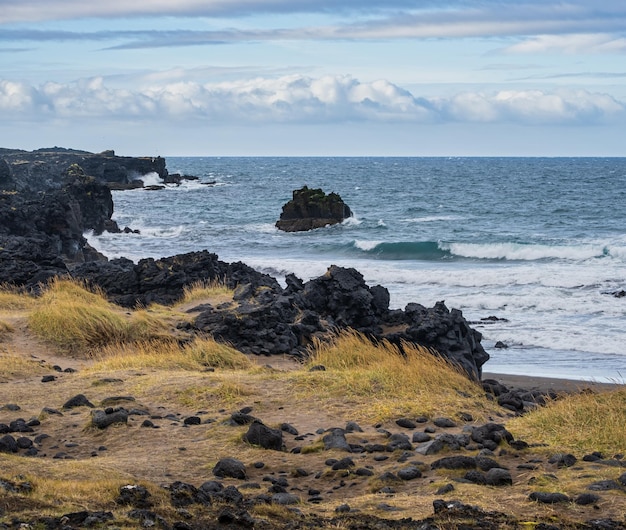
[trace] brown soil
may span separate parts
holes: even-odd
[[[235,457],[246,464],[246,480],[221,479],[224,485],[234,485],[249,499],[268,491],[271,481],[283,478],[288,482],[287,491],[302,498],[295,511],[247,507],[259,528],[533,528],[543,524],[558,528],[593,528],[588,521],[610,518],[617,528],[623,528],[626,500],[624,491],[599,491],[600,499],[590,506],[537,504],[528,500],[530,491],[563,491],[572,497],[585,492],[586,485],[601,479],[617,479],[625,470],[579,461],[574,468],[558,469],[541,447],[518,451],[503,444],[492,457],[511,471],[513,486],[487,487],[457,480],[466,472],[431,470],[430,463],[451,453],[424,456],[415,452],[353,453],[320,450],[322,431],[356,420],[351,403],[344,401],[299,399],[280,379],[281,373],[302,368],[288,357],[254,358],[267,371],[268,377],[252,379],[245,371],[227,380],[248,392],[230,399],[216,398],[215,389],[225,382],[220,372],[165,372],[150,369],[95,373],[91,359],[60,354],[30,335],[24,315],[0,315],[16,329],[0,343],[0,356],[17,356],[32,362],[32,369],[0,375],[0,423],[37,417],[42,421],[29,436],[44,433],[49,436],[36,446],[40,453],[32,458],[0,453],[0,528],[14,519],[30,521],[46,513],[57,515],[78,510],[111,510],[121,522],[116,527],[132,528],[134,523],[123,523],[128,509],[114,505],[116,487],[125,484],[146,484],[156,497],[168,498],[165,487],[178,480],[198,486],[214,477],[211,469],[220,458]],[[268,426],[293,425],[304,438],[284,433],[285,451],[263,450],[240,441],[248,427],[228,424],[229,415],[245,406]],[[127,424],[100,430],[89,427],[91,408],[61,409],[65,401],[82,393],[99,409],[111,397],[131,397],[112,404],[145,411],[149,415],[131,415]],[[90,491],[83,483],[107,478],[114,482],[113,493],[90,492],[85,499],[60,490],[56,501],[53,494],[7,492],[1,488],[1,480],[17,483],[26,480],[36,488],[45,488],[48,480],[61,480],[81,482],[80,490]],[[478,424],[453,418],[459,426],[448,429],[434,427],[432,420],[413,429],[403,429],[391,421],[381,425],[359,423],[363,431],[346,435],[353,444],[387,444],[389,433],[412,433],[434,428],[434,436],[447,432],[458,435],[466,425]],[[210,528],[222,507],[189,506],[189,527]],[[384,482],[379,477],[386,472],[394,473],[411,464],[423,470],[422,479]],[[353,469],[333,471],[327,460],[350,456],[356,465]],[[185,518],[164,502],[153,509],[171,521]],[[569,381],[541,381],[542,388],[576,390]],[[449,501],[450,510],[434,515],[432,503],[438,499]],[[503,424],[512,414],[503,409],[492,421]],[[200,416],[202,424],[187,426],[182,421],[189,416]],[[357,467],[373,471],[372,477],[355,474]],[[448,483],[455,488],[445,495],[436,491]],[[452,501],[460,501],[467,509],[454,512]],[[42,383],[43,375],[55,375],[55,381]],[[346,504],[348,513],[339,515],[335,509]],[[141,427],[146,418],[159,428]],[[46,406],[62,413],[41,414]],[[8,410],[6,404],[17,404],[20,410]],[[476,455],[463,449],[459,454]]]

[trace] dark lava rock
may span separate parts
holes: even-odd
[[[270,449],[280,451],[283,449],[283,438],[281,430],[270,428],[259,421],[255,421],[250,426],[246,434],[243,436],[243,440],[248,443],[259,446],[265,449]]]
[[[558,468],[570,467],[576,464],[577,459],[574,455],[570,454],[564,454],[560,453],[556,454],[549,458],[548,462],[551,464],[556,464]]]
[[[346,205],[338,194],[332,193],[326,195],[322,189],[311,189],[305,186],[303,188],[293,191],[293,198],[283,206],[280,218],[276,223],[276,227],[280,230],[288,232],[305,231],[339,223],[352,215],[350,208]]]
[[[339,428],[333,428],[323,437],[324,449],[326,450],[337,449],[349,452],[352,452],[352,449],[346,439],[344,430]]]
[[[391,451],[402,450],[410,451],[414,449],[409,438],[406,434],[402,433],[395,433],[390,436],[389,441],[387,445],[387,450]]]
[[[88,400],[84,394],[79,394],[66,401],[62,408],[65,409],[69,409],[84,406],[91,408],[94,408],[94,405]]]
[[[0,438],[0,453],[17,453],[19,449],[17,442],[13,436],[8,433]]]
[[[582,506],[595,504],[600,500],[600,496],[595,494],[587,493],[583,493],[574,498],[574,503]]]
[[[396,419],[396,424],[401,427],[409,429],[414,429],[417,427],[417,423],[415,421],[408,418],[401,418],[397,420]]]
[[[406,481],[413,480],[422,476],[421,470],[415,466],[409,466],[398,471],[397,476],[401,479]]]
[[[244,464],[239,460],[232,458],[224,458],[219,460],[213,469],[213,474],[218,477],[221,478],[229,477],[242,480],[246,478],[246,472]]]
[[[529,500],[541,503],[548,504],[566,503],[572,500],[566,495],[561,493],[539,492],[534,492],[529,495]]]
[[[455,422],[449,418],[445,418],[441,417],[442,418],[436,418],[433,420],[433,424],[438,427],[443,428],[453,428],[457,426]]]
[[[350,469],[354,467],[355,465],[354,461],[350,458],[349,457],[345,457],[340,460],[333,463],[331,468],[333,469],[331,470],[341,470]]]
[[[505,469],[499,468],[490,468],[487,472],[485,476],[486,480],[486,484],[492,486],[505,486],[512,485],[512,477],[509,471]]]
[[[431,469],[475,469],[477,464],[476,463],[476,459],[474,457],[462,456],[450,456],[434,461],[431,465]]]
[[[153,502],[150,500],[151,494],[145,487],[138,485],[125,485],[120,488],[118,497],[115,502],[121,505],[129,505],[138,508],[148,508],[153,506]]]
[[[92,411],[91,420],[92,425],[100,429],[104,429],[113,424],[126,424],[128,421],[128,411],[123,408],[115,408],[117,409],[97,410]]]
[[[300,498],[296,495],[284,492],[279,493],[275,493],[271,498],[271,503],[279,505],[293,505],[298,504],[301,502]]]

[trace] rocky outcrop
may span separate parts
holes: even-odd
[[[141,177],[154,172],[162,179],[166,179],[168,175],[165,159],[158,157],[132,157],[118,156],[111,150],[96,154],[83,151],[55,147],[31,151],[0,149],[0,187],[5,190],[18,191],[44,191],[61,188],[72,182],[75,176],[69,168],[80,167],[85,174],[92,176],[100,184],[113,183],[118,187],[133,186],[133,182],[140,181]]]
[[[346,205],[338,194],[334,193],[326,194],[320,189],[310,189],[306,186],[293,192],[293,198],[283,206],[282,212],[275,226],[280,230],[288,232],[305,231],[339,223],[352,215],[350,208]]]
[[[101,287],[112,301],[127,307],[153,303],[170,304],[182,299],[184,286],[200,281],[223,280],[234,290],[234,303],[215,307],[206,304],[196,308],[198,315],[192,324],[187,324],[189,330],[208,334],[248,354],[306,356],[308,349],[316,338],[330,337],[336,330],[353,329],[375,340],[385,339],[401,347],[406,342],[431,348],[462,369],[472,378],[480,380],[482,365],[490,358],[482,346],[480,333],[471,328],[459,310],[449,310],[442,301],[431,308],[411,303],[403,310],[389,310],[389,292],[382,286],[369,287],[359,272],[353,269],[331,266],[325,275],[304,283],[293,275],[288,276],[285,289],[276,280],[241,263],[224,263],[214,254],[203,251],[156,260],[147,258],[136,263],[124,258],[78,265],[72,271],[73,277]]]
[[[113,302],[126,307],[144,306],[152,303],[171,304],[181,299],[185,286],[198,282],[225,279],[227,284],[233,288],[239,285],[249,285],[277,292],[281,289],[277,281],[269,276],[258,272],[243,263],[227,263],[219,260],[217,255],[204,250],[156,260],[152,258],[140,260],[137,264],[125,258],[114,259],[107,262],[91,262],[78,265],[71,270],[73,277],[101,287]]]
[[[89,246],[83,234],[87,230],[102,232],[107,224],[117,227],[110,219],[113,211],[110,189],[92,180],[76,181],[62,189],[39,193],[34,193],[0,190],[0,282],[21,286],[34,286],[50,277],[66,273],[68,265],[87,261],[107,259]]]

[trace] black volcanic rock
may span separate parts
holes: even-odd
[[[10,190],[36,192],[62,188],[74,179],[70,167],[80,167],[85,174],[94,177],[99,184],[114,183],[124,185],[131,185],[133,181],[139,180],[146,174],[155,173],[164,180],[168,175],[164,159],[160,157],[130,157],[118,156],[111,150],[96,154],[83,151],[55,147],[31,151],[0,149],[0,187]]]
[[[332,193],[326,195],[322,189],[311,189],[305,186],[303,188],[293,191],[293,198],[284,205],[279,219],[276,223],[276,228],[287,232],[306,231],[339,223],[352,215],[350,208],[346,205],[338,194]]]

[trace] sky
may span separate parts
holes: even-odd
[[[90,2],[83,0],[0,0],[0,147],[30,149],[57,146],[100,152],[106,149],[133,156],[626,156],[626,2],[619,0],[255,0],[113,0]]]

